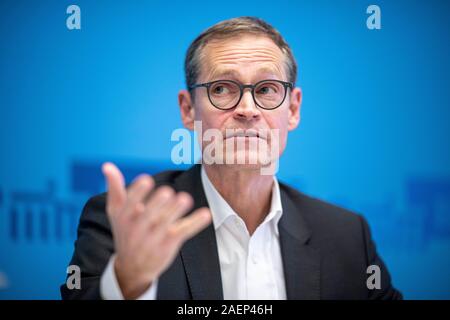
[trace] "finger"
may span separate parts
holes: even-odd
[[[106,179],[107,183],[107,210],[109,214],[115,213],[121,210],[121,208],[125,205],[126,199],[125,181],[123,176],[120,170],[112,163],[107,162],[102,165],[102,171]]]
[[[152,216],[157,215],[166,204],[174,200],[175,191],[170,186],[163,185],[156,189],[147,201],[146,204],[146,211],[144,216],[142,216],[145,221],[151,218]]]
[[[145,205],[141,202],[138,202],[134,204],[134,205],[130,211],[131,211],[129,215],[133,220],[134,217],[138,217],[144,213],[145,209]]]
[[[145,222],[148,226],[144,226],[148,229],[151,228],[151,232],[156,241],[160,239],[164,236],[167,231],[167,229],[173,222],[186,213],[192,207],[193,203],[192,197],[186,192],[178,192],[173,199],[169,201],[156,212]]]
[[[154,181],[152,177],[147,174],[142,174],[136,178],[134,182],[128,187],[127,192],[127,199],[124,211],[125,214],[130,215],[130,218],[134,218],[133,212],[135,212],[134,208],[137,203],[142,202],[147,194],[151,191],[154,186]]]
[[[150,225],[152,225],[155,220],[155,215],[157,216],[161,210],[168,202],[173,201],[175,192],[171,187],[165,185],[157,188],[150,196],[145,205],[145,212],[141,215],[137,221],[137,223],[139,226],[139,230],[147,233]]]
[[[165,227],[172,223],[179,218],[184,214],[188,212],[188,211],[193,205],[193,201],[192,197],[189,193],[185,192],[178,192],[175,200],[165,213],[161,215],[160,219],[161,227]]]
[[[170,232],[168,233],[169,239],[172,238],[171,240],[178,242],[180,244],[191,238],[210,224],[212,220],[211,214],[209,209],[204,207],[196,210],[190,215],[177,221],[169,228]]]

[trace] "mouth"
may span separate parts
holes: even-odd
[[[225,135],[225,139],[236,137],[255,138],[259,138],[264,139],[264,136],[260,134],[257,130],[253,129],[246,129],[248,130],[240,129],[227,129]]]

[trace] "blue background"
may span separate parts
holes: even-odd
[[[0,1],[0,298],[38,299],[59,298],[59,286],[65,279],[65,269],[72,254],[78,215],[88,197],[105,189],[99,166],[105,160],[115,161],[131,177],[141,171],[155,172],[174,167],[170,160],[170,152],[175,143],[170,141],[171,131],[182,126],[177,105],[177,92],[184,87],[183,61],[185,52],[190,43],[202,30],[223,19],[245,15],[262,17],[279,29],[291,46],[299,64],[298,84],[303,90],[302,120],[299,128],[289,136],[288,148],[281,161],[279,177],[306,193],[363,213],[370,223],[380,253],[390,269],[395,284],[409,299],[450,298],[450,197],[449,100],[450,68],[449,59],[450,1],[402,1],[225,1],[122,1]],[[81,7],[81,30],[67,30],[66,9],[71,3]],[[371,4],[380,5],[382,30],[368,30],[366,8]]]

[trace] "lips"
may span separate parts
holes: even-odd
[[[247,130],[241,129],[227,129],[225,132],[225,139],[231,138],[234,137],[249,137],[264,138],[262,134],[261,136],[258,131],[254,129],[245,129]]]

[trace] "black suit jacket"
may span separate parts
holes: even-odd
[[[283,215],[279,222],[280,244],[288,299],[402,299],[401,293],[392,287],[388,270],[377,253],[366,222],[362,216],[305,195],[280,182],[280,193],[283,210]],[[185,243],[169,268],[160,276],[157,293],[157,299],[223,299],[222,282],[214,227],[212,224]],[[61,286],[62,299],[101,299],[99,288],[100,278],[114,250],[111,228],[105,210],[105,193],[88,199],[81,215],[78,228],[78,237],[75,243],[75,250],[70,264],[79,265],[82,274],[81,289],[69,290],[65,285]],[[158,185],[171,185],[175,190],[188,192],[194,197],[194,207],[191,212],[197,208],[208,205],[201,181],[199,164],[186,171],[165,171],[153,177]],[[381,289],[368,290],[366,283],[368,276],[366,272],[367,266],[375,264],[381,268]]]

